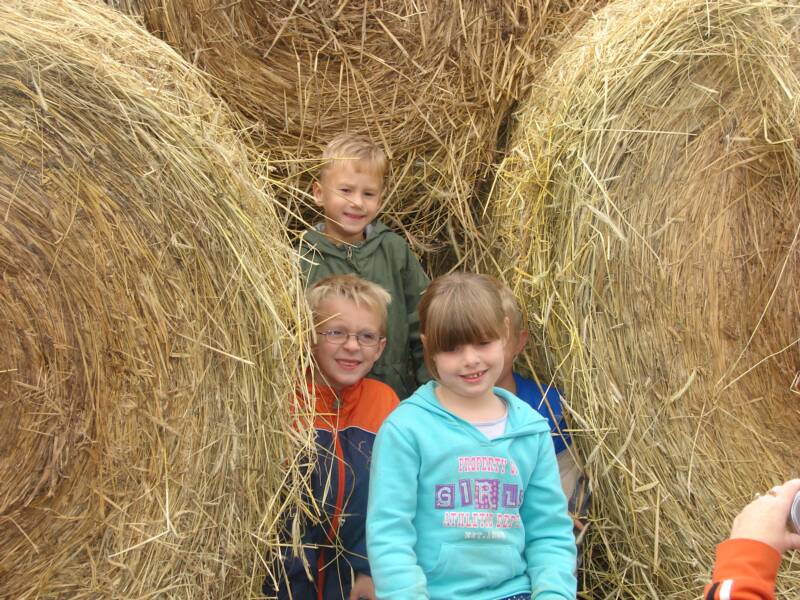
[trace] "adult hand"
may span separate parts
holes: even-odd
[[[758,497],[744,508],[734,520],[729,539],[737,539],[742,538],[755,540],[768,544],[774,548],[781,554],[790,549],[800,549],[800,535],[791,532],[786,525],[794,495],[800,491],[800,479],[794,479],[773,488],[765,494]]]
[[[349,600],[358,600],[362,599],[373,600],[377,600],[375,593],[374,585],[371,577],[361,573],[357,573],[349,596]]]

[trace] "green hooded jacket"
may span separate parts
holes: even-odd
[[[401,399],[409,397],[417,387],[430,379],[424,364],[417,309],[420,298],[429,283],[429,279],[404,239],[377,220],[367,227],[365,240],[358,245],[336,244],[320,231],[320,226],[306,231],[301,237],[299,248],[306,287],[330,275],[353,273],[386,289],[392,298],[388,307],[386,348],[369,375],[391,386]]]

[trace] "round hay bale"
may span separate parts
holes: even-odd
[[[295,263],[273,206],[249,173],[245,150],[229,131],[229,114],[209,95],[199,74],[170,48],[120,14],[94,2],[75,0],[13,0],[0,3],[0,274],[0,408],[0,596],[7,598],[53,597],[108,598],[133,597],[238,598],[253,594],[265,573],[258,559],[275,540],[275,523],[284,503],[296,503],[302,479],[293,457],[309,443],[300,432],[289,431],[291,389],[301,365],[301,337],[307,329]]]
[[[508,112],[526,79],[525,74],[536,66],[555,33],[573,26],[597,0],[550,0],[546,2],[463,0],[458,2],[393,0],[341,2],[337,1],[284,3],[272,0],[113,0],[114,4],[144,17],[145,25],[214,77],[216,92],[247,120],[257,149],[270,155],[273,176],[284,181],[281,197],[290,213],[314,222],[318,216],[303,190],[308,191],[324,145],[341,131],[366,133],[393,158],[384,217],[403,233],[429,264],[440,262],[437,251],[474,262],[479,246],[475,210],[480,202],[478,186],[490,170]]]
[[[791,387],[800,364],[797,329],[800,219],[798,184],[800,173],[800,57],[797,27],[800,7],[757,0],[669,1],[618,0],[593,17],[561,52],[533,90],[518,119],[509,156],[501,168],[490,206],[493,238],[499,246],[493,267],[505,275],[526,308],[536,334],[530,360],[543,378],[564,390],[579,451],[593,481],[595,521],[583,577],[599,597],[681,599],[698,593],[709,575],[715,545],[727,535],[733,515],[758,492],[796,474],[800,427],[797,390]],[[780,584],[787,597],[797,597],[797,566]]]

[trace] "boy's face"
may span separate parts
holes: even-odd
[[[363,241],[365,228],[373,221],[381,205],[383,186],[382,180],[368,162],[357,160],[337,160],[332,163],[324,173],[321,179],[313,185],[315,204],[321,207],[325,217],[325,233],[338,242],[355,243]]]
[[[355,384],[367,375],[382,353],[386,343],[385,337],[373,346],[365,346],[359,343],[354,335],[348,335],[340,346],[329,340],[332,336],[318,335],[316,343],[312,351],[318,371],[318,375],[322,375],[325,382],[337,392]],[[322,302],[317,310],[317,333],[335,331],[347,334],[369,333],[381,337],[381,318],[366,306],[357,306],[354,302],[341,298],[330,298]]]
[[[524,349],[528,339],[528,332],[524,330],[522,331],[513,331],[513,327],[504,347],[504,362],[500,380],[504,380],[512,373],[515,359],[518,354]]]

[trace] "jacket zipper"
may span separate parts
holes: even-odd
[[[339,424],[341,401],[337,394],[334,404],[337,411],[335,427],[333,439],[334,449],[334,454],[337,465],[337,480],[336,501],[330,527],[327,532],[328,541],[333,545],[338,531],[341,514],[343,508],[344,492],[345,464],[339,436]],[[317,580],[317,600],[323,600],[324,589],[325,585],[326,573],[324,569],[325,565],[325,551],[323,547],[319,553],[317,564],[318,577]]]

